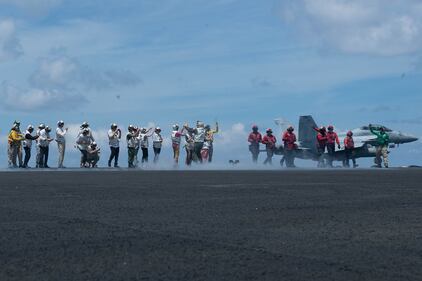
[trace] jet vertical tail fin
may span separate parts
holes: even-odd
[[[310,116],[300,116],[299,123],[299,134],[298,139],[300,143],[301,147],[307,148],[313,150],[317,149],[316,148],[316,140],[317,132],[313,129],[317,127],[317,125],[312,116],[308,115]]]

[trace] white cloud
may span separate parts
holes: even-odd
[[[387,3],[382,0],[356,0],[352,1],[340,0],[288,0],[281,3],[281,14],[286,23],[300,30],[307,39],[311,39],[325,48],[332,48],[347,53],[386,55],[397,55],[418,52],[422,50],[422,10],[420,2],[413,0],[398,0]]]
[[[65,54],[65,50],[60,49],[59,51],[53,51],[48,57],[42,57],[36,70],[30,78],[31,85],[38,87],[53,88],[68,89],[75,88],[83,90],[101,90],[110,89],[118,87],[130,87],[135,86],[141,83],[141,79],[134,73],[128,70],[100,70],[91,68],[83,65],[76,59]]]
[[[80,67],[76,61],[65,56],[50,58],[42,58],[37,69],[33,74],[30,79],[33,86],[54,87],[67,88],[72,81],[77,78]]]
[[[217,141],[216,142],[216,146],[230,147],[233,146],[243,145],[247,144],[247,138],[248,134],[245,129],[245,125],[242,123],[236,123],[232,125],[230,129],[225,130],[221,130],[216,136]]]
[[[29,87],[17,87],[14,82],[4,81],[1,83],[0,96],[3,100],[2,106],[7,109],[20,110],[32,110],[41,109],[47,107],[53,110],[69,109],[74,105],[84,104],[90,101],[87,97],[91,90],[106,90],[124,87],[132,87],[141,82],[140,78],[134,73],[128,70],[98,70],[84,66],[75,58],[67,56],[62,49],[53,51],[49,56],[40,58],[34,72],[29,78]]]
[[[14,21],[10,20],[2,20],[0,23],[0,62],[15,59],[23,54],[22,46],[16,35],[16,29]]]
[[[56,110],[71,109],[72,106],[86,102],[86,99],[80,95],[54,89],[28,88],[30,89],[21,88],[7,81],[3,81],[0,90],[0,97],[2,100],[2,107],[9,110],[19,110],[24,111],[40,109]]]

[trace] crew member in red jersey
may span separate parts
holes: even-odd
[[[259,151],[259,145],[262,141],[262,135],[259,133],[257,125],[253,125],[252,130],[252,131],[249,135],[248,140],[249,144],[250,142],[249,149],[252,155],[252,159],[253,163],[257,163],[258,159]]]
[[[296,148],[297,150],[296,139],[296,135],[294,134],[294,130],[293,126],[289,126],[285,132],[284,131],[282,139],[284,143],[284,154],[286,163],[286,167],[291,168],[292,168],[296,167],[294,163],[295,154]]]
[[[317,137],[317,151],[319,155],[318,163],[318,167],[321,168],[325,167],[325,162],[324,160],[325,156],[325,152],[327,144],[327,139],[328,141],[326,129],[324,126],[319,128],[314,128],[314,130],[318,132]]]
[[[344,141],[345,152],[346,158],[344,162],[344,167],[350,167],[350,159],[351,159],[353,164],[353,168],[355,168],[359,166],[356,164],[356,160],[354,156],[354,148],[355,148],[353,136],[353,132],[352,131],[348,131]]]
[[[266,130],[266,135],[263,137],[262,142],[266,147],[267,157],[265,161],[264,160],[264,164],[268,164],[272,165],[272,158],[274,154],[274,152],[276,148],[276,138],[273,134],[272,128],[271,130],[270,128]]]
[[[333,163],[335,151],[335,144],[337,144],[339,150],[341,148],[340,143],[338,136],[336,132],[334,132],[334,128],[331,124],[329,127],[328,125],[327,139],[327,143],[328,161],[328,165],[329,167],[333,167]]]

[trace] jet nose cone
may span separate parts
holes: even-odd
[[[410,137],[409,140],[409,142],[413,142],[418,140],[418,138],[416,137]]]
[[[405,144],[406,143],[414,142],[418,140],[418,138],[413,136],[404,136],[403,141],[404,139]]]

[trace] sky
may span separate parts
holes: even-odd
[[[162,0],[158,1],[136,0],[117,1],[109,0],[0,0],[0,160],[6,166],[6,134],[14,120],[20,120],[23,125],[45,123],[54,128],[58,120],[63,120],[74,132],[84,120],[90,123],[103,149],[102,165],[109,153],[105,133],[111,123],[115,122],[125,129],[130,123],[140,126],[157,125],[163,128],[163,134],[168,137],[173,123],[195,123],[197,119],[209,123],[220,122],[221,131],[216,140],[216,162],[226,163],[228,159],[249,159],[246,138],[252,124],[256,124],[263,130],[276,127],[273,119],[280,118],[296,126],[300,115],[313,115],[318,124],[333,124],[339,131],[355,128],[368,123],[378,123],[422,138],[422,2],[415,0],[370,0],[212,0]],[[397,165],[422,164],[422,142],[418,141],[392,150],[391,159]],[[78,153],[73,147],[73,132],[68,139],[68,165],[77,165]],[[170,149],[167,144],[163,157],[170,162]],[[54,146],[50,162],[55,163]],[[126,159],[122,150],[122,162]]]

